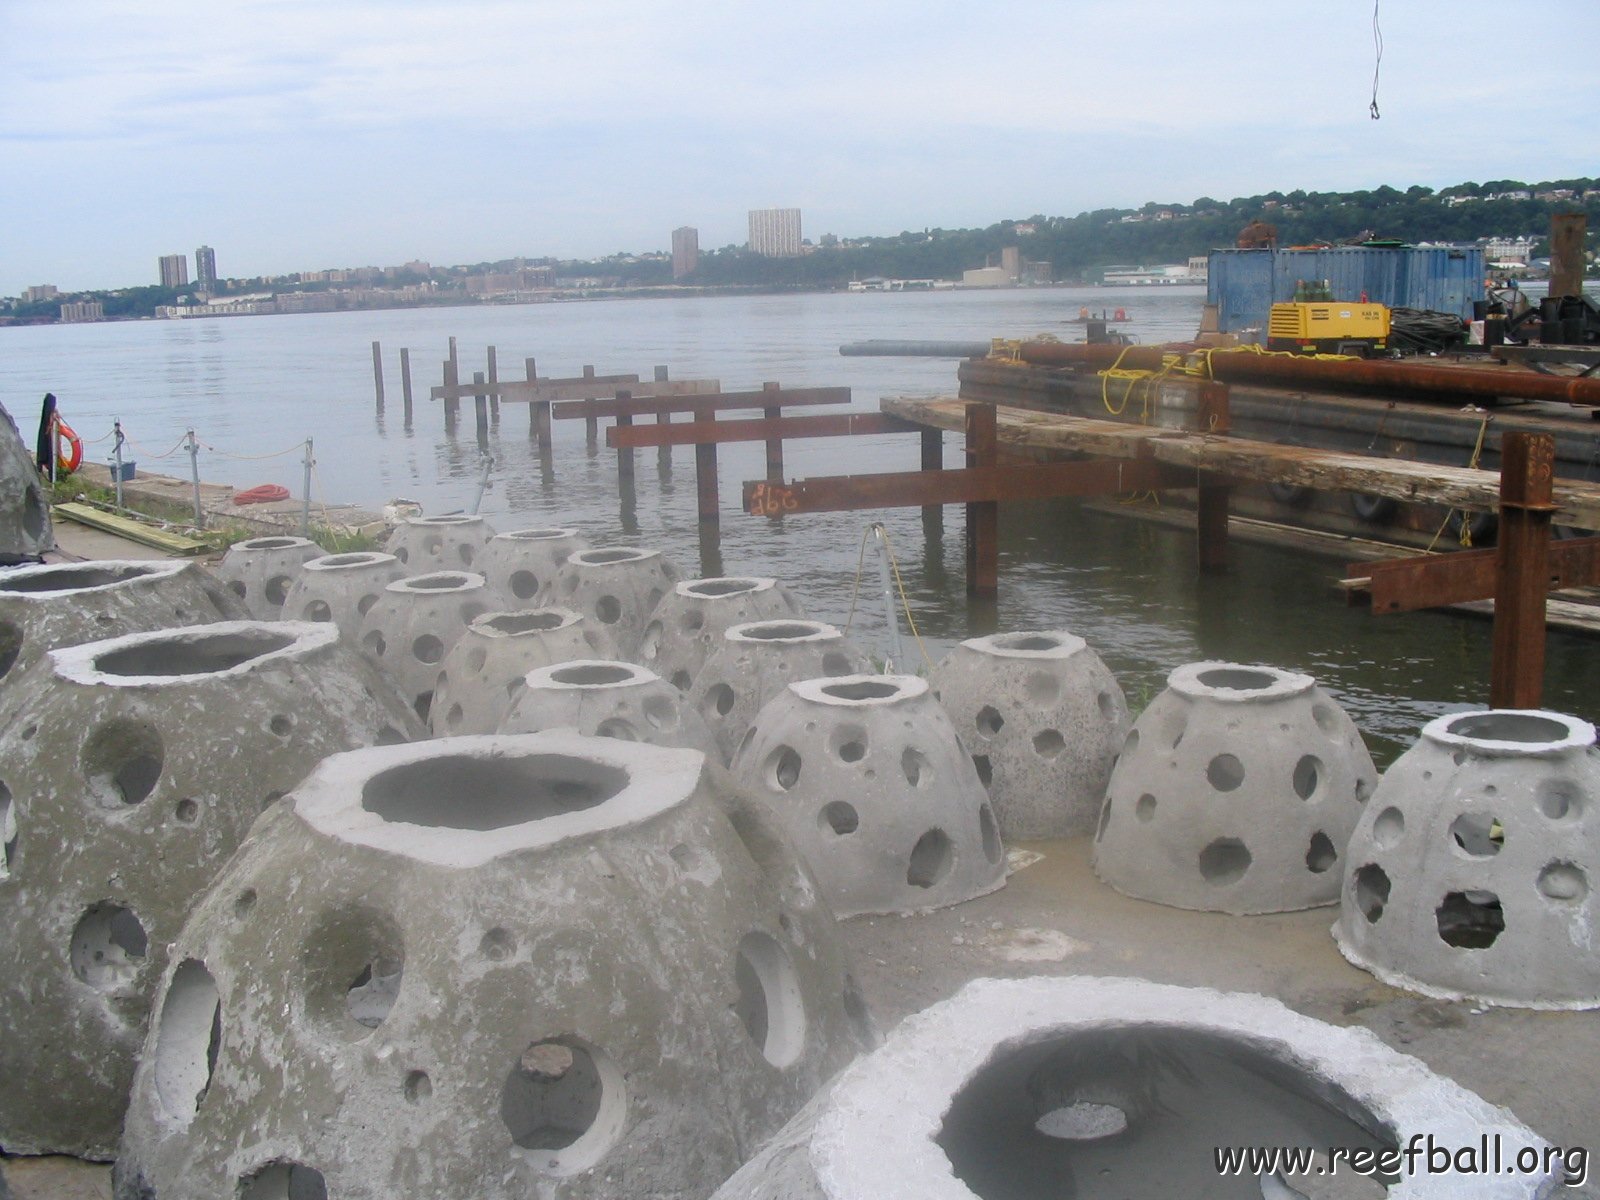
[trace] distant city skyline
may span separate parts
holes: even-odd
[[[1162,0],[1120,0],[1116,5],[807,0],[777,10],[723,6],[692,22],[665,0],[594,0],[585,6],[420,0],[380,8],[286,0],[122,6],[108,0],[9,0],[0,10],[0,140],[7,164],[0,219],[9,236],[0,269],[0,296],[48,282],[68,291],[148,286],[152,257],[201,241],[224,250],[224,275],[243,279],[357,264],[492,262],[519,255],[590,259],[622,251],[661,252],[673,227],[694,226],[703,248],[745,243],[748,211],[771,198],[801,209],[810,230],[887,237],[907,229],[981,227],[997,220],[1298,189],[1329,191],[1494,179],[1548,180],[1593,173],[1595,139],[1588,117],[1600,92],[1586,36],[1593,0],[1548,0],[1518,10],[1518,36],[1501,36],[1509,10],[1486,0],[1381,7],[1383,59],[1377,64],[1371,0],[1311,6],[1240,0],[1226,10]],[[1529,94],[1562,97],[1528,120]]]

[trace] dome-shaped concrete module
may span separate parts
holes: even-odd
[[[503,733],[529,733],[565,728],[589,735],[699,750],[716,760],[715,742],[708,728],[675,688],[647,668],[624,662],[589,659],[556,664],[529,672],[499,730]]]
[[[447,653],[463,635],[470,622],[490,609],[492,599],[481,574],[444,571],[404,578],[389,584],[362,619],[356,634],[358,647],[393,679],[421,719],[427,722],[440,667]]]
[[[685,693],[711,654],[720,647],[726,630],[735,625],[802,615],[791,594],[776,579],[753,577],[716,577],[680,582],[661,599],[645,627],[637,659]]]
[[[808,875],[773,832],[731,820],[703,754],[554,732],[524,737],[467,737],[332,757],[259,823],[251,841],[202,901],[176,946],[135,1085],[119,1169],[123,1194],[178,1200],[233,1196],[263,1172],[297,1170],[335,1197],[433,1196],[501,1200],[707,1195],[871,1037],[835,926]]]
[[[862,1200],[888,1196],[935,1200],[1051,1200],[1068,1195],[1121,1197],[1386,1195],[1392,1200],[1532,1200],[1559,1192],[1560,1156],[1510,1114],[1386,1046],[1366,1029],[1336,1027],[1299,1015],[1271,998],[1122,979],[1069,977],[979,981],[901,1024],[879,1050],[853,1064],[714,1194],[714,1200]],[[1317,1166],[1290,1179],[1219,1176],[1218,1146],[1314,1147]],[[1498,1146],[1506,1172],[1429,1174],[1424,1160],[1402,1157],[1415,1140],[1416,1148]],[[1388,1155],[1384,1175],[1401,1175],[1387,1190],[1352,1167],[1353,1155],[1329,1162],[1326,1146]],[[1520,1153],[1535,1165],[1524,1175],[1511,1170]]]
[[[27,449],[8,411],[0,405],[0,565],[33,560],[54,545],[49,507],[42,490],[40,476],[33,456]]]
[[[590,544],[575,529],[553,527],[525,529],[497,534],[489,540],[478,560],[476,570],[483,575],[503,606],[513,609],[532,607],[541,591],[550,583],[559,568],[572,553],[590,549]]]
[[[497,732],[516,697],[522,692],[528,671],[581,658],[618,658],[616,647],[606,627],[569,609],[550,607],[508,612],[488,612],[474,619],[445,657],[438,672],[429,719],[436,736]]]
[[[1004,886],[1004,856],[999,831],[986,793],[950,721],[924,681],[914,676],[852,676],[796,682],[763,708],[734,758],[731,770],[740,783],[767,802],[820,881],[826,898],[839,916],[928,909],[958,903]]]
[[[1600,904],[1593,891],[1600,878],[1600,770],[1592,723],[1546,711],[1490,710],[1447,715],[1427,724],[1418,742],[1389,767],[1349,842],[1336,938],[1345,957],[1391,984],[1432,995],[1535,1008],[1600,1008]]]
[[[866,656],[833,625],[808,620],[781,619],[731,626],[691,684],[689,702],[711,728],[724,762],[728,762],[762,707],[793,682],[805,679],[853,675],[870,669]]]
[[[385,549],[396,556],[405,568],[406,574],[413,576],[438,571],[477,570],[475,564],[495,532],[484,518],[474,515],[457,514],[433,517],[406,518],[391,531]]]
[[[326,554],[320,546],[306,538],[289,536],[268,536],[244,540],[231,546],[215,569],[216,575],[245,606],[251,617],[260,620],[271,620],[286,616],[284,606],[290,589],[301,573],[305,563]]]
[[[1135,722],[1113,771],[1095,843],[1093,865],[1100,878],[1126,895],[1184,908],[1242,914],[1289,911],[1338,902],[1341,856],[1378,776],[1354,722],[1309,676],[1264,666],[1203,662],[1174,669],[1164,690]]]
[[[988,788],[1002,834],[1009,839],[1057,838],[1093,830],[1104,799],[1111,767],[1127,736],[1130,719],[1122,690],[1096,653],[1080,638],[1064,631],[1038,631],[991,635],[961,642],[936,668],[930,680],[951,720],[971,751],[979,776]]]
[[[19,567],[0,574],[0,681],[17,676],[53,648],[129,633],[245,618],[244,605],[197,564],[172,561],[103,560],[80,563]]]
[[[560,567],[539,600],[542,605],[561,605],[591,616],[610,629],[622,654],[631,657],[638,647],[647,620],[664,595],[682,578],[681,570],[661,553],[651,549],[613,547],[574,552]]]
[[[128,636],[55,650],[16,682],[12,715],[0,735],[0,796],[7,800],[4,878],[0,882],[0,1066],[0,1141],[8,1151],[106,1157],[114,1151],[151,996],[192,901],[237,847],[257,815],[327,754],[383,740],[403,741],[422,732],[388,682],[340,641],[331,624],[228,622]]]
[[[362,618],[389,584],[402,576],[402,568],[396,556],[377,552],[350,552],[323,556],[308,560],[290,588],[282,609],[286,619],[333,622],[347,639],[355,638]]]

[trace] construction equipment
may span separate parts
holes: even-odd
[[[1267,349],[1300,353],[1328,353],[1367,356],[1386,350],[1390,333],[1390,311],[1385,305],[1365,302],[1345,303],[1321,299],[1272,304],[1269,313]]]

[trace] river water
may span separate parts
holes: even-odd
[[[480,465],[470,401],[452,438],[426,388],[440,381],[449,338],[456,337],[464,380],[485,367],[486,347],[496,346],[501,378],[520,378],[531,355],[543,376],[635,372],[647,380],[658,363],[678,379],[717,378],[727,392],[776,381],[785,386],[850,386],[855,410],[873,410],[884,394],[955,394],[955,360],[839,357],[839,344],[869,338],[967,340],[1047,334],[1081,341],[1077,312],[1127,306],[1130,331],[1144,343],[1191,336],[1198,324],[1203,287],[634,299],[551,304],[31,327],[0,330],[0,399],[30,440],[41,394],[54,391],[64,416],[87,439],[102,439],[120,418],[139,469],[187,476],[188,455],[172,449],[191,425],[202,443],[201,478],[244,486],[276,481],[301,494],[303,439],[315,443],[315,498],[375,506],[397,496],[418,499],[431,512],[461,511],[474,501]],[[1439,612],[1378,618],[1345,604],[1333,585],[1338,563],[1235,543],[1227,576],[1199,578],[1190,533],[1091,511],[1067,500],[1003,506],[999,601],[967,602],[960,508],[946,508],[942,532],[927,528],[918,509],[755,519],[738,511],[740,482],[764,475],[764,448],[749,444],[721,447],[721,545],[705,548],[727,573],[779,575],[794,588],[813,617],[844,624],[857,600],[852,632],[881,660],[892,652],[873,550],[857,573],[864,528],[877,519],[886,525],[918,628],[934,660],[960,639],[1001,629],[1066,628],[1088,639],[1118,676],[1136,713],[1162,686],[1170,668],[1205,657],[1271,664],[1312,673],[1349,709],[1382,765],[1412,741],[1426,719],[1487,700],[1489,623]],[[664,473],[654,451],[639,451],[634,502],[620,497],[613,452],[587,453],[581,421],[557,422],[554,470],[541,474],[524,406],[508,404],[490,438],[494,481],[481,508],[497,529],[572,524],[596,542],[660,547],[692,576],[702,572],[691,448],[680,448]],[[787,442],[786,465],[790,477],[914,469],[920,461],[915,437],[888,436]],[[1600,679],[1593,642],[1552,633],[1545,704],[1594,720]],[[400,347],[410,348],[416,419],[403,427],[398,359]],[[383,344],[387,407],[377,414],[370,357],[373,340]],[[909,636],[897,666],[914,671],[922,660]],[[104,461],[110,440],[92,440],[86,454]],[[945,460],[959,464],[958,439],[950,438]]]

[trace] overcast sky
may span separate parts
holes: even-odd
[[[1381,0],[1380,121],[1368,117],[1374,63],[1373,0],[1057,0],[1032,4],[1007,0],[501,0],[0,0],[0,296],[46,282],[67,290],[157,283],[157,256],[215,247],[220,275],[238,277],[334,267],[667,250],[672,227],[696,225],[703,248],[744,242],[751,207],[801,207],[805,237],[894,234],[906,228],[983,226],[1005,218],[1258,193],[1600,175],[1597,0]]]

